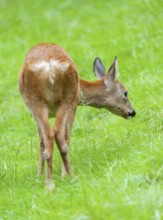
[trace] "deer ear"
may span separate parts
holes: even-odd
[[[112,82],[117,78],[118,72],[118,61],[116,56],[114,60],[114,61],[110,68],[106,77],[106,78],[108,82]]]
[[[101,58],[96,57],[98,58],[95,58],[93,65],[93,70],[95,75],[97,79],[100,79],[106,76],[105,72],[105,68],[101,60],[99,59]]]

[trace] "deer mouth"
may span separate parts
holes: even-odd
[[[110,107],[112,108],[107,108],[107,110],[108,110],[112,113],[118,116],[120,116],[127,119],[127,116],[129,115],[124,114],[124,113],[120,108]]]
[[[121,109],[122,108],[115,107],[111,107],[106,109],[108,110],[112,113],[118,116],[120,116],[126,119],[130,119],[134,117],[135,117],[136,113],[134,110],[126,112]]]
[[[133,117],[130,116],[126,116],[125,119],[129,120]]]

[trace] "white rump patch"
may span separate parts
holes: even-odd
[[[48,61],[42,61],[35,63],[30,66],[30,70],[36,74],[42,74],[48,76],[49,76],[50,81],[53,83],[54,83],[55,73],[55,71],[60,71],[63,75],[68,68],[70,64],[68,63],[62,62],[64,63],[57,61],[59,60],[50,60]]]
[[[62,63],[57,60],[55,60],[43,61],[45,60],[38,62],[31,65],[30,68],[34,73],[41,73],[39,72],[43,73],[47,74],[47,73],[49,74],[53,72],[54,74],[55,70],[56,70],[60,71],[63,75],[68,68],[70,64],[68,63]]]

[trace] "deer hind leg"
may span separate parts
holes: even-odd
[[[62,104],[58,110],[56,117],[55,128],[54,126],[55,134],[55,139],[59,150],[62,158],[63,163],[62,170],[62,175],[73,175],[70,162],[68,156],[68,152],[69,138],[74,117],[75,112],[73,107],[65,104]]]
[[[38,126],[39,140],[40,144],[39,148],[40,146],[39,151],[39,155],[38,170],[38,177],[42,175],[44,168],[44,162],[43,153],[45,149],[43,138],[41,132],[41,131]]]
[[[38,126],[39,130],[42,143],[43,148],[40,149],[39,168],[39,172],[41,172],[42,164],[43,164],[43,160],[45,160],[47,161],[46,178],[46,186],[48,190],[52,190],[54,186],[52,180],[52,166],[53,150],[54,132],[52,128],[51,129],[50,124],[48,120],[48,115],[47,111],[38,111],[40,112],[35,112],[34,117]]]

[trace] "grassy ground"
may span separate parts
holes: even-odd
[[[49,219],[94,220],[129,220],[133,219],[148,220],[152,219],[161,220],[163,216],[163,160],[162,140],[163,71],[162,53],[163,49],[163,15],[162,11],[163,5],[162,0],[155,1],[151,0],[140,0],[134,1],[130,0],[90,1],[68,0],[64,1],[0,0],[0,130],[1,134],[0,139],[0,219],[18,220],[22,219],[43,220]],[[56,42],[65,48],[76,62],[81,77],[88,80],[94,80],[92,69],[92,63],[95,57],[99,56],[108,68],[116,54],[119,60],[120,79],[129,90],[129,96],[133,106],[138,111],[135,119],[128,121],[113,115],[104,110],[98,110],[87,107],[79,107],[76,116],[71,138],[71,149],[70,156],[75,174],[75,178],[63,180],[60,176],[61,170],[61,160],[56,147],[54,154],[54,179],[56,187],[53,193],[47,193],[44,188],[44,176],[40,181],[36,180],[38,152],[38,139],[35,124],[29,113],[26,109],[18,91],[17,81],[18,73],[24,60],[25,55],[29,48],[40,42]]]

